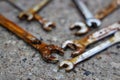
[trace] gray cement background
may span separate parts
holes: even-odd
[[[77,65],[74,70],[68,73],[65,72],[64,69],[60,70],[58,70],[58,64],[48,64],[44,62],[38,52],[12,33],[8,31],[0,26],[0,80],[120,80],[120,44],[117,44],[111,47],[97,55],[86,61]],[[81,15],[80,16],[78,12],[71,0],[52,0],[52,2],[39,12],[40,15],[48,19],[48,20],[56,22],[57,26],[58,27],[51,32],[47,32],[43,31],[41,27],[38,23],[34,21],[29,23],[25,21],[21,21],[15,17],[20,13],[15,9],[6,3],[4,2],[0,2],[0,13],[1,13],[8,18],[26,30],[30,32],[34,35],[39,38],[41,36],[45,42],[49,43],[53,43],[59,46],[61,46],[62,42],[69,39],[78,39],[84,37],[82,36],[75,36],[72,34],[74,33],[69,30],[69,26],[73,23],[77,21],[82,21],[83,19]],[[84,0],[89,8],[93,13],[94,14],[99,10],[103,8],[109,4],[111,0]],[[99,29],[109,25],[120,20],[120,9],[118,9],[110,15],[103,20],[103,24],[102,25]],[[22,8],[26,10],[27,9],[38,2],[40,1],[38,0],[13,0],[14,2]],[[65,50],[65,55],[62,57],[57,55],[59,58],[61,62],[65,59],[69,59],[70,57],[71,50],[67,50],[66,52]],[[99,30],[95,29],[90,31],[90,33],[95,32],[93,31]],[[99,43],[90,46],[91,48],[96,45]],[[101,43],[102,41],[98,42]]]

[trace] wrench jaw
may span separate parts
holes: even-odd
[[[76,49],[77,46],[73,43],[75,42],[71,40],[69,40],[65,41],[62,45],[62,48],[65,49],[67,48]]]
[[[74,68],[74,64],[68,60],[61,62],[59,66],[61,68],[65,68],[65,69],[67,72],[72,70]]]
[[[85,26],[87,25],[82,22],[77,22],[73,24],[73,26],[72,24],[70,28],[71,30],[78,29],[80,29],[74,34],[77,35],[81,35],[87,33],[89,29],[87,28],[89,27]]]
[[[86,19],[86,24],[90,27],[100,27],[101,25],[101,21],[98,19],[93,19],[95,18],[91,19],[91,18],[87,20]]]
[[[56,25],[54,22],[50,22],[46,20],[45,21],[43,24],[43,29],[47,31],[50,31],[57,26]]]
[[[64,53],[63,49],[60,48],[60,47],[50,44],[52,45],[47,45],[41,49],[39,49],[39,50],[42,55],[42,57],[46,62],[51,63],[57,63],[58,61],[58,59],[51,54],[54,53],[59,53],[60,55],[64,55]]]
[[[77,64],[92,56],[103,50],[104,50],[114,44],[120,42],[120,31],[117,32],[113,35],[115,36],[111,38],[105,42],[99,45],[88,51],[84,53],[83,54],[71,59],[67,60],[64,61],[60,63],[60,67],[63,67],[61,68],[65,67],[66,71],[68,71],[72,70],[75,66]]]
[[[26,20],[31,21],[34,17],[35,16],[31,13],[27,12],[22,12],[17,16],[21,19],[28,19]]]
[[[50,31],[57,26],[56,25],[54,22],[51,22],[47,20],[39,15],[35,14],[34,17],[42,26],[44,30],[49,31]]]
[[[74,50],[76,51],[72,53],[71,56],[71,57],[75,57],[79,55],[81,55],[79,54],[85,51],[85,49],[83,45],[79,45],[79,43],[77,43],[71,40],[68,40],[64,42],[62,46],[63,49],[66,49],[67,47],[73,50]]]

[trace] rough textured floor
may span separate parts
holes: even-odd
[[[59,70],[58,68],[58,64],[49,64],[43,61],[41,57],[38,52],[12,33],[8,31],[1,26],[0,27],[0,80],[120,80],[120,44],[117,44],[111,47],[97,55],[86,61],[77,65],[73,71],[69,72],[65,72],[64,69]],[[56,22],[57,26],[57,28],[50,32],[46,32],[41,28],[40,24],[35,21],[31,22],[21,21],[15,16],[17,16],[19,12],[8,4],[4,2],[0,2],[0,13],[1,13],[8,18],[26,30],[30,32],[34,35],[39,38],[42,37],[45,42],[49,43],[53,43],[59,46],[61,46],[62,42],[69,39],[78,39],[84,37],[82,36],[75,36],[72,34],[74,33],[69,30],[69,26],[73,23],[77,21],[81,21],[84,20],[77,10],[72,2],[72,0],[52,0],[50,4],[47,5],[44,9],[39,12],[40,15],[48,19],[48,20]],[[94,14],[99,10],[103,8],[109,4],[111,0],[84,0],[89,8],[92,12]],[[109,25],[120,20],[120,9],[118,9],[102,21],[103,23],[101,27],[99,29],[108,26]],[[42,0],[12,0],[23,9],[27,9]],[[63,57],[59,56],[60,61],[70,58],[70,54],[72,51],[68,49]],[[95,29],[90,31],[90,33],[95,32],[93,31],[99,30]],[[92,47],[96,45],[96,44],[89,46]],[[99,42],[100,43],[103,41]]]

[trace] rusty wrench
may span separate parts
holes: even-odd
[[[84,17],[85,17],[85,23],[84,22],[77,22],[73,24],[73,25],[69,28],[72,29],[72,30],[76,28],[80,28],[80,30],[74,34],[79,35],[87,33],[89,29],[88,27],[99,27],[101,25],[101,21],[93,16],[93,14],[90,11],[85,4],[83,1],[80,1],[80,0],[73,0],[76,5],[79,11],[81,11]],[[87,26],[89,26],[87,27]]]
[[[8,2],[8,3],[17,9],[21,12],[18,17],[21,19],[25,19],[29,21],[31,21],[33,19],[37,21],[41,24],[42,24],[43,29],[47,31],[51,31],[53,27],[54,28],[55,27],[55,23],[54,22],[50,22],[44,19],[44,18],[37,14],[37,11],[43,8],[50,0],[43,0],[43,2],[41,2],[37,5],[32,8],[31,8],[27,11],[25,11],[11,1],[9,0],[2,0],[7,2]]]
[[[77,40],[68,40],[63,43],[62,48],[66,49],[64,48],[69,47],[72,49],[76,49],[76,51],[72,53],[72,55],[73,57],[78,55],[84,52],[86,47],[91,44],[96,42],[99,41],[99,40],[104,38],[115,33],[116,31],[120,30],[120,22],[116,23],[115,23],[109,26],[98,31],[96,31],[96,32],[84,37],[84,38]]]
[[[105,18],[107,16],[109,16],[107,15],[113,12],[113,11],[120,7],[120,0],[112,0],[112,1],[108,6],[101,10],[96,13],[95,17],[101,20]]]
[[[22,11],[19,15],[19,18],[26,18],[28,20],[32,20],[34,18],[34,14],[35,14],[47,4],[50,0],[43,0],[43,1],[34,6],[26,11]]]
[[[101,25],[101,21],[99,19],[95,18],[91,12],[88,8],[83,1],[79,0],[74,0],[74,1],[78,8],[82,13],[85,18],[85,23],[86,21],[87,26],[92,27],[99,27]]]
[[[64,61],[60,63],[60,67],[65,67],[66,71],[69,71],[73,69],[77,63],[79,63],[92,56],[100,52],[113,45],[114,44],[119,43],[120,41],[120,31],[119,31],[115,33],[115,35],[108,40],[95,47],[91,49],[86,52],[85,52],[82,54],[74,58],[67,60]]]
[[[33,47],[39,51],[42,56],[43,59],[47,62],[49,62],[54,63],[58,61],[59,60],[55,57],[51,55],[54,51],[55,52],[62,54],[60,55],[63,55],[63,50],[59,47],[55,45],[51,44],[49,44],[49,45],[38,39],[34,36],[23,29],[11,21],[6,18],[1,14],[0,15],[0,25],[1,25],[5,28],[17,35],[17,36],[21,38],[29,44],[33,46]]]

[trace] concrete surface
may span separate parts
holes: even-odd
[[[44,62],[39,54],[39,52],[34,49],[27,44],[19,38],[17,37],[13,34],[0,26],[0,80],[120,80],[120,44],[117,44],[111,47],[97,55],[86,61],[77,65],[73,71],[69,72],[69,73],[64,71],[64,69],[59,70],[58,68],[58,64],[48,64]],[[48,19],[48,20],[56,22],[57,26],[58,27],[51,32],[47,32],[43,31],[39,23],[38,23],[34,21],[29,23],[25,21],[21,21],[15,17],[20,13],[15,9],[6,3],[4,2],[0,2],[0,13],[1,13],[5,16],[19,25],[26,30],[30,32],[34,35],[39,38],[42,37],[45,42],[49,43],[53,43],[59,46],[61,46],[62,42],[69,39],[78,39],[84,37],[82,36],[75,36],[72,34],[74,33],[69,30],[69,26],[73,23],[77,21],[81,21],[84,20],[81,15],[80,16],[78,12],[71,0],[52,0],[52,2],[39,12],[40,15]],[[88,5],[90,10],[95,14],[96,12],[104,7],[109,4],[111,0],[84,0],[87,4]],[[98,29],[105,27],[115,22],[120,20],[120,9],[118,9],[110,15],[103,20],[102,26]],[[16,4],[20,6],[21,8],[26,9],[40,1],[38,0],[13,0]],[[61,62],[62,60],[70,58],[70,53],[73,51],[69,50],[68,49],[65,53],[64,57],[58,56]],[[93,31],[99,30],[95,29],[90,31],[90,33],[95,32]],[[96,45],[96,44],[90,46],[90,48]],[[100,43],[103,41],[99,42]]]

